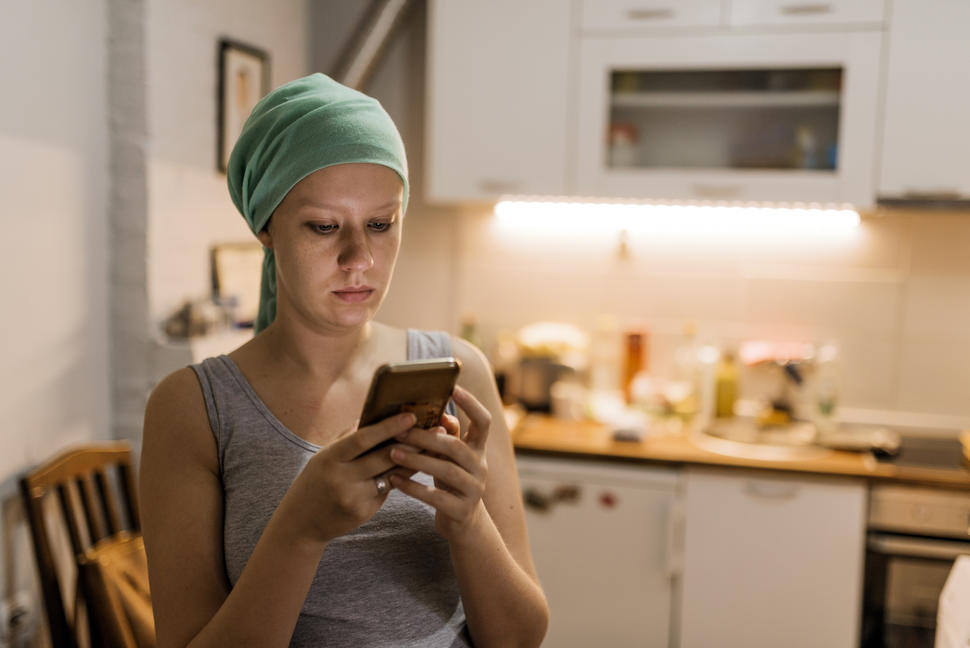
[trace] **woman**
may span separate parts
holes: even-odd
[[[147,404],[140,474],[144,530],[159,646],[536,646],[544,635],[549,613],[531,561],[510,440],[489,368],[477,348],[443,334],[398,330],[372,321],[389,285],[400,244],[408,184],[403,145],[393,123],[376,101],[318,74],[286,84],[266,96],[254,109],[230,157],[228,179],[233,200],[266,250],[257,336],[232,353],[177,371],[157,386]],[[373,372],[382,362],[455,355],[464,365],[453,397],[459,416],[443,415],[440,427],[420,430],[409,413],[360,429],[356,422]],[[370,451],[378,442],[393,438],[393,445]]]

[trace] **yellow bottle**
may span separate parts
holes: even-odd
[[[734,416],[734,406],[737,399],[738,389],[738,368],[733,353],[729,351],[724,353],[720,361],[715,374],[715,417],[720,418],[729,418]]]

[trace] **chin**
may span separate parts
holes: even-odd
[[[357,309],[348,309],[336,314],[331,314],[331,316],[323,319],[331,322],[339,328],[355,328],[363,325],[372,320],[376,313],[376,309],[368,308],[361,308]]]

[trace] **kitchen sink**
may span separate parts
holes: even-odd
[[[740,418],[715,422],[691,434],[691,441],[702,449],[719,454],[736,457],[774,461],[796,461],[822,458],[830,454],[831,450],[815,443],[817,432],[815,426],[809,423],[794,423],[786,425],[759,427],[753,419]]]

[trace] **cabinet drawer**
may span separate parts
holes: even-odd
[[[717,26],[721,21],[721,0],[583,0],[582,5],[581,26],[583,30],[633,30],[706,26]]]
[[[732,26],[771,25],[818,25],[839,24],[882,23],[885,18],[885,0],[733,0],[730,5],[730,9],[727,21]]]

